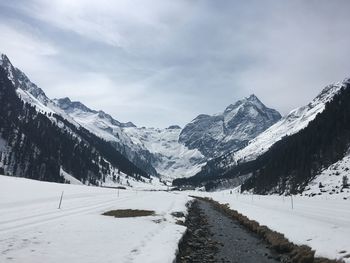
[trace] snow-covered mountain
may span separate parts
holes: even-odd
[[[279,120],[281,116],[276,110],[268,108],[253,94],[247,98],[240,100],[235,103],[228,106],[223,113],[212,115],[200,115],[194,119],[191,123],[187,124],[181,132],[179,141],[191,149],[197,149],[208,158],[212,158],[220,156],[226,153],[238,150],[244,147],[248,141],[254,138]]]
[[[93,110],[89,108],[80,102],[78,101],[72,101],[67,97],[59,99],[54,99],[53,101],[59,108],[63,110],[68,114],[73,116],[78,119],[80,118],[82,119],[86,119],[86,116],[81,116],[81,112],[83,114],[88,114],[88,118],[92,114],[96,115],[99,119],[105,120],[108,124],[119,127],[136,127],[132,122],[122,123],[116,120],[111,116],[103,111],[99,111]],[[106,136],[105,134],[101,134],[102,137]]]
[[[93,133],[103,139],[110,142],[123,154],[139,167],[144,170],[153,175],[157,175],[157,172],[153,166],[154,157],[146,148],[141,145],[134,144],[127,134],[123,130],[124,128],[131,127],[136,127],[132,122],[125,123],[121,123],[105,112],[93,110],[89,108],[80,102],[72,101],[68,98],[63,98],[61,99],[54,99],[52,107],[57,112]]]
[[[165,129],[146,128],[128,127],[123,129],[136,145],[140,145],[148,149],[155,156],[153,165],[159,173],[172,179],[192,176],[199,172],[201,168],[210,158],[221,155],[228,151],[233,151],[242,148],[248,140],[253,138],[277,121],[281,116],[277,111],[268,108],[254,95],[253,95],[227,107],[223,113],[211,116],[207,115],[200,115],[182,129],[175,125]]]
[[[188,176],[194,175],[206,161],[203,155],[197,150],[190,150],[185,146],[178,142],[179,135],[181,128],[177,126],[172,126],[167,129],[137,128],[132,122],[122,123],[105,112],[91,109],[82,103],[77,101],[72,101],[68,98],[54,99],[52,100],[47,97],[43,90],[29,80],[29,78],[21,71],[13,66],[5,54],[0,56],[0,66],[4,68],[9,78],[16,88],[16,92],[22,100],[36,107],[39,112],[45,113],[58,114],[77,127],[82,127],[109,142],[120,152],[135,164],[142,169],[153,175],[159,174],[169,178]]]
[[[27,99],[34,99],[31,96],[35,98],[44,105],[48,105],[46,104],[50,101],[49,99],[46,95],[43,90],[29,80],[29,78],[21,71],[13,66],[8,58],[5,54],[0,54],[0,66],[7,72],[8,76],[8,77],[13,84],[16,89],[20,89],[21,91],[25,91],[24,95],[30,97]],[[35,103],[34,100],[33,103]]]
[[[212,155],[205,156],[203,152],[208,153],[215,144],[217,148],[216,154],[220,155],[228,151],[240,149],[246,142],[248,138],[252,138],[261,132],[280,118],[279,113],[263,105],[256,96],[253,95],[227,107],[223,114],[213,116],[213,119],[222,118],[223,122],[217,123],[210,117],[206,120],[195,121],[197,118],[183,129],[175,125],[165,129],[137,127],[132,123],[121,123],[102,111],[96,111],[91,109],[79,102],[73,102],[68,98],[58,99],[52,101],[56,107],[56,112],[63,111],[63,115],[67,115],[75,122],[108,141],[115,142],[123,147],[118,147],[119,150],[124,153],[136,164],[140,164],[139,157],[153,166],[160,176],[171,179],[191,176],[199,172],[201,168]],[[215,125],[221,125],[217,133],[212,135],[219,141],[207,140],[207,131],[203,127],[212,127],[211,131],[216,130]],[[195,135],[191,134],[190,127],[194,127],[198,131]],[[142,164],[141,168],[146,168],[148,172],[146,165]]]
[[[144,128],[138,128],[132,122],[122,123],[116,120],[108,114],[102,111],[93,110],[81,103],[72,101],[68,98],[52,100],[56,107],[56,112],[60,112],[64,115],[68,115],[72,120],[102,138],[115,144],[117,148],[134,162],[142,167],[148,172],[151,168],[155,169],[153,172],[170,179],[180,177],[187,177],[193,175],[200,170],[200,167],[205,164],[206,158],[197,150],[191,150],[182,144],[178,142],[179,135],[181,128],[175,125],[166,129]]]
[[[101,185],[111,182],[117,185],[124,184],[131,187],[132,182],[148,182],[152,180],[149,174],[135,165],[110,144],[83,128],[75,126],[61,116],[51,112],[42,112],[26,101],[22,100],[19,96],[18,91],[33,97],[28,92],[15,87],[4,68],[0,67],[0,174],[22,177],[55,182],[71,182],[78,183],[78,179],[83,184]],[[40,103],[37,99],[36,103]]]
[[[97,136],[112,143],[115,148],[140,168],[152,175],[158,175],[152,164],[152,154],[146,149],[132,143],[132,141],[122,132],[122,128],[135,126],[132,122],[122,123],[114,119],[109,115],[102,111],[98,111],[92,110],[80,102],[71,101],[69,98],[57,99],[52,100],[48,98],[43,90],[29,80],[29,78],[21,71],[13,66],[6,55],[0,54],[0,65],[7,73],[8,77],[16,88],[16,92],[22,100],[36,107],[39,112],[46,113],[55,113],[61,116],[77,127],[83,127]]]
[[[247,146],[235,152],[231,152],[217,158],[208,161],[206,165],[193,178],[174,180],[174,185],[189,184],[199,185],[206,184],[213,188],[229,186],[238,181],[247,189],[254,189],[262,193],[276,192],[303,191],[308,182],[324,169],[344,157],[343,147],[348,147],[347,142],[350,137],[347,136],[347,102],[349,94],[350,79],[346,79],[342,82],[330,85],[323,89],[321,93],[307,105],[294,110],[285,116],[279,121],[250,141]]]
[[[48,114],[58,114],[76,127],[82,127],[99,137],[109,142],[120,152],[140,168],[152,175],[160,175],[171,179],[191,176],[199,172],[202,166],[206,164],[207,160],[213,157],[219,156],[227,152],[237,150],[246,145],[247,141],[253,138],[277,121],[281,117],[278,112],[268,108],[254,95],[239,101],[227,107],[223,113],[211,116],[207,115],[200,115],[183,129],[175,125],[166,129],[146,128],[136,127],[132,122],[122,123],[105,112],[92,109],[77,101],[72,101],[68,98],[56,99],[52,100],[46,96],[43,90],[29,80],[25,74],[13,66],[5,54],[0,56],[0,66],[5,69],[9,78],[15,87],[18,95],[22,100],[36,107],[37,111]]]
[[[267,151],[273,145],[278,141],[285,137],[296,133],[306,127],[317,115],[317,114],[322,112],[325,108],[326,103],[330,101],[346,84],[350,82],[350,79],[345,79],[344,81],[330,85],[324,88],[318,96],[317,96],[308,104],[292,111],[281,119],[276,123],[267,129],[255,138],[250,141],[247,146],[240,150],[223,156],[220,161],[222,167],[236,165],[237,163],[249,161],[256,159],[259,156]]]
[[[179,136],[182,129],[178,126],[174,125],[167,128],[168,129],[145,128],[129,127],[123,129],[136,145],[140,145],[148,149],[155,156],[153,165],[160,174],[172,179],[182,177],[188,177],[193,175],[200,171],[200,168],[206,163],[206,159],[198,149],[189,149],[183,144],[179,142]]]

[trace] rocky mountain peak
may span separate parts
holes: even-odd
[[[4,69],[7,74],[8,77],[11,81],[16,89],[22,89],[22,90],[27,92],[37,99],[46,106],[49,101],[50,101],[42,89],[41,89],[36,85],[30,81],[28,77],[21,71],[13,66],[11,62],[6,55],[2,54],[1,53],[0,60],[0,66]]]
[[[4,54],[0,53],[0,66],[5,67],[11,65],[11,63],[7,56]]]
[[[268,128],[280,119],[281,115],[275,110],[267,107],[254,95],[252,95],[228,106],[223,113],[212,115],[200,115],[197,117],[183,129],[180,135],[179,141],[183,143],[191,149],[197,148],[208,158],[217,157],[230,151],[234,151],[240,149],[246,145],[246,143]]]
[[[97,111],[91,109],[82,103],[78,101],[71,101],[71,99],[67,97],[63,98],[57,99],[52,100],[56,105],[57,106],[63,110],[68,114],[74,113],[79,115],[80,114],[87,114],[85,113],[95,114],[97,118],[101,120],[105,120],[112,125],[118,126],[121,127],[136,127],[132,122],[122,123],[113,118],[112,116],[101,110]]]
[[[238,111],[240,107],[241,108],[252,107],[263,108],[266,106],[253,94],[248,97],[241,99],[234,103],[229,105],[225,110],[223,114],[227,114],[233,111]]]
[[[53,100],[56,105],[65,111],[70,111],[79,110],[85,112],[93,113],[94,111],[89,108],[80,102],[78,101],[71,101],[71,99],[67,97],[64,98],[56,99]]]

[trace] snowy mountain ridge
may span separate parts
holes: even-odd
[[[68,98],[54,99],[49,99],[41,89],[34,84],[18,69],[13,66],[6,55],[1,55],[0,66],[4,68],[15,87],[18,95],[22,100],[36,107],[37,110],[43,113],[55,113],[63,117],[77,127],[83,127],[103,139],[110,142],[122,153],[137,165],[151,174],[155,175],[160,174],[164,176],[172,178],[178,171],[181,176],[190,176],[198,172],[200,166],[205,164],[204,158],[198,151],[189,149],[178,142],[178,134],[176,135],[171,131],[181,131],[177,125],[173,125],[170,129],[147,129],[137,128],[132,122],[122,123],[103,111],[93,110],[82,103],[77,101],[72,101]],[[150,142],[144,139],[146,134],[155,141]],[[18,76],[26,81],[18,81]],[[175,152],[180,154],[179,156],[170,154]],[[159,132],[163,134],[162,138],[159,137]],[[151,147],[151,145],[158,145],[158,147]],[[145,134],[141,133],[145,130]],[[171,149],[169,151],[169,144]]]
[[[125,123],[121,123],[102,111],[92,110],[79,102],[73,102],[68,98],[53,100],[56,106],[76,122],[100,137],[108,141],[115,142],[125,147],[119,150],[126,152],[127,156],[131,156],[133,161],[137,156],[150,164],[156,169],[157,173],[170,179],[175,177],[190,176],[198,172],[201,166],[205,164],[205,159],[197,150],[190,150],[186,147],[178,142],[178,137],[181,130],[178,126],[174,125],[166,129],[144,128],[138,128],[132,122]]]
[[[160,130],[148,129],[147,134],[153,133],[152,137],[155,141],[146,143],[136,139],[136,135],[140,133],[143,129],[135,126],[132,122],[122,123],[116,120],[111,116],[103,111],[98,111],[91,109],[80,102],[76,101],[72,101],[68,98],[56,99],[50,100],[42,90],[28,79],[23,72],[13,66],[6,55],[1,55],[0,66],[4,68],[9,78],[16,88],[17,94],[23,101],[35,106],[38,111],[44,113],[54,113],[61,116],[77,127],[83,127],[103,139],[110,142],[122,153],[137,165],[151,174],[155,175],[159,174],[172,177],[176,174],[177,170],[181,168],[180,175],[189,176],[194,174],[198,171],[198,167],[192,168],[194,159],[196,165],[201,165],[206,164],[200,153],[189,149],[178,143],[178,139],[174,137],[172,131],[178,130],[179,126],[174,125],[168,129],[161,130],[165,135],[161,141],[157,135]],[[152,153],[147,149],[153,144],[159,144],[156,153],[153,146]],[[181,158],[171,155],[171,151],[181,152]],[[159,172],[153,168],[154,163],[157,167]],[[172,150],[168,151],[168,148],[171,143]],[[130,134],[134,134],[134,136],[129,138]],[[176,161],[172,160],[173,156]],[[165,143],[161,143],[168,139]]]
[[[6,55],[0,55],[0,67],[4,69],[16,90],[17,95],[24,101],[36,107],[36,110],[43,113],[65,131],[76,137],[73,129],[52,117],[52,113],[62,117],[78,129],[81,127],[110,143],[121,153],[140,168],[152,175],[159,175],[170,180],[190,177],[199,173],[212,172],[212,163],[222,171],[226,171],[240,163],[254,160],[266,152],[277,142],[286,137],[294,134],[307,127],[310,122],[325,109],[325,105],[344,87],[350,83],[350,79],[328,86],[308,104],[292,111],[282,118],[278,112],[265,106],[255,95],[251,95],[230,105],[221,113],[211,115],[203,114],[199,115],[183,128],[173,125],[165,129],[138,127],[131,122],[122,123],[103,111],[91,109],[79,101],[72,101],[68,97],[52,100],[47,97],[43,90],[29,80],[25,74],[13,66]],[[326,171],[313,180],[318,183],[328,176],[333,188],[339,187],[339,178],[333,178],[334,174]],[[0,151],[5,152],[7,146],[5,141],[0,141]],[[343,171],[349,171],[345,167],[348,163],[348,157],[344,157]],[[207,169],[203,169],[208,161],[212,162]],[[315,192],[315,187],[310,188]],[[114,184],[111,180],[108,184]],[[331,165],[330,170],[334,170]]]
[[[58,114],[43,113],[30,103],[22,100],[16,91],[20,91],[29,96],[27,92],[15,87],[4,68],[0,67],[0,106],[2,114],[0,116],[0,174],[61,183],[66,182],[72,182],[71,176],[83,183],[99,186],[111,181],[118,185],[123,184],[131,187],[133,182],[147,183],[152,179],[150,175],[129,160],[110,144],[85,129],[74,125]]]
[[[124,155],[138,166],[153,175],[159,174],[172,179],[179,177],[188,177],[196,174],[212,155],[207,154],[214,143],[221,145],[215,151],[215,156],[230,151],[239,149],[244,146],[246,142],[275,122],[280,116],[278,112],[267,108],[253,95],[228,106],[222,114],[210,116],[201,114],[183,129],[175,124],[166,129],[138,128],[132,122],[122,123],[103,111],[94,110],[77,101],[72,101],[68,98],[55,99],[51,100],[45,95],[44,91],[30,81],[25,74],[13,66],[6,55],[1,55],[0,66],[4,68],[15,87],[18,95],[22,100],[35,106],[38,111],[49,114],[58,114],[78,128],[83,127],[99,137],[110,142]],[[192,126],[198,126],[195,132],[188,130]],[[210,133],[209,140],[205,140],[206,133]],[[239,121],[246,119],[245,124]],[[198,144],[199,140],[203,142]],[[219,126],[215,127],[219,122]]]
[[[228,154],[222,157],[220,166],[224,167],[227,166],[233,166],[239,163],[253,160],[267,151],[275,143],[285,137],[296,133],[306,127],[310,121],[312,121],[317,115],[323,111],[327,102],[331,101],[334,96],[348,83],[350,82],[350,79],[345,79],[344,81],[326,86],[309,104],[293,110],[273,125],[267,129],[255,138],[250,141],[247,146],[236,152]]]
[[[271,193],[289,193],[289,191],[299,192],[303,191],[310,181],[320,176],[324,177],[322,171],[343,158],[349,142],[348,129],[348,116],[350,95],[350,79],[346,79],[341,82],[329,85],[325,88],[307,105],[294,110],[249,142],[247,146],[235,152],[231,152],[208,161],[195,176],[184,179],[177,179],[173,181],[174,185],[179,186],[184,185],[205,186],[207,190],[211,190],[241,185],[242,191],[253,189],[257,192],[266,194]],[[332,178],[334,174],[326,173],[331,179],[325,181],[334,181],[333,187],[339,187],[339,178]],[[350,168],[344,166],[345,173]]]
[[[226,153],[238,150],[242,148],[252,139],[279,120],[281,116],[276,110],[266,107],[254,94],[230,105],[223,112],[211,116],[202,114],[198,116],[191,122],[185,126],[180,135],[179,141],[191,149],[199,149],[203,155],[209,158],[213,158],[218,157]]]
[[[38,100],[45,105],[49,102],[49,98],[46,95],[43,90],[29,80],[29,78],[20,70],[12,65],[10,61],[6,55],[0,53],[0,66],[5,69],[7,73],[9,78],[15,87],[16,89],[20,89],[27,92],[37,99]]]
[[[113,125],[121,127],[136,127],[132,122],[122,123],[113,118],[112,116],[108,114],[101,110],[100,111],[92,110],[82,103],[78,101],[72,101],[67,97],[59,99],[53,99],[53,101],[56,105],[67,113],[71,113],[75,111],[79,111],[96,114],[102,119],[106,119],[107,120]]]
[[[206,164],[207,160],[216,156],[220,156],[226,152],[236,150],[242,148],[249,139],[253,138],[274,123],[282,116],[275,110],[267,108],[255,95],[252,95],[228,106],[223,113],[212,115],[201,114],[188,124],[182,129],[175,125],[166,129],[144,128],[131,127],[123,129],[133,141],[136,145],[142,145],[155,155],[155,159],[154,166],[161,175],[166,175],[172,179],[187,177],[193,176],[200,171],[202,167]]]
[[[97,136],[111,142],[117,150],[142,169],[143,169],[152,175],[157,175],[156,170],[152,167],[150,159],[152,158],[151,154],[145,149],[140,149],[138,145],[133,145],[130,139],[121,131],[122,127],[130,127],[135,126],[131,123],[121,123],[112,118],[111,116],[102,111],[94,111],[79,102],[73,102],[68,98],[57,100],[52,100],[47,97],[43,90],[29,80],[29,78],[21,71],[13,66],[7,56],[2,54],[0,57],[0,66],[4,69],[15,88],[18,96],[24,101],[36,107],[36,110],[42,113],[50,114],[54,113],[61,116],[72,124],[78,128],[83,127]],[[55,121],[52,117],[51,121]]]
[[[164,175],[170,179],[172,179],[191,176],[197,173],[206,162],[206,158],[201,153],[198,149],[189,149],[178,141],[181,130],[180,126],[173,125],[165,129],[128,127],[122,130],[130,137],[134,144],[143,146],[149,150],[155,157],[154,167],[155,167],[159,174]]]

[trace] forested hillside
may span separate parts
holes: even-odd
[[[115,176],[119,173],[123,173],[141,180],[144,177],[149,178],[148,174],[138,168],[118,152],[112,145],[92,134],[88,131],[82,128],[77,128],[58,115],[52,114],[42,114],[37,112],[34,107],[27,103],[25,103],[17,96],[14,86],[9,80],[4,70],[0,67],[0,109],[1,113],[0,118],[0,173],[48,181],[63,182],[64,178],[60,174],[61,168],[84,183],[97,184],[104,181],[106,176]]]
[[[230,179],[244,175],[250,175],[250,178],[243,183],[241,190],[252,190],[256,193],[264,194],[271,193],[296,193],[301,191],[311,179],[315,177],[320,171],[344,157],[349,148],[350,142],[350,85],[348,81],[340,92],[334,96],[333,100],[327,103],[324,111],[318,114],[316,118],[310,122],[308,126],[294,135],[288,136],[275,144],[264,154],[257,158],[256,160],[236,165],[230,171],[223,173],[217,169],[210,173],[210,164],[206,170],[187,180],[183,179],[175,180],[173,184],[178,185],[188,184],[195,185],[202,185],[207,184],[209,188],[219,185],[220,181]]]

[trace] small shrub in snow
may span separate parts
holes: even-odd
[[[343,176],[342,180],[342,184],[343,188],[348,188],[349,187],[349,183],[348,178],[347,176]]]

